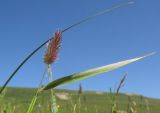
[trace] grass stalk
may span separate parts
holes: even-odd
[[[148,113],[150,113],[149,101],[146,99],[145,100],[145,104],[147,112]]]
[[[81,94],[78,94],[78,112],[81,113]]]
[[[58,113],[58,107],[57,106],[55,94],[53,89],[49,90],[51,91],[51,107],[50,105],[51,109],[51,112],[54,113]],[[53,76],[50,65],[47,65],[49,78],[49,82],[51,82],[53,80],[52,77]]]
[[[124,75],[122,79],[121,79],[119,84],[116,90],[116,92],[114,96],[112,98],[112,102],[111,113],[117,113],[118,111],[118,105],[117,101],[119,94],[120,89],[123,87],[124,82],[127,77],[127,73],[126,75]],[[112,96],[112,92],[110,88],[111,97]]]
[[[41,89],[42,84],[46,74],[47,70],[46,68],[42,76],[42,78],[40,82],[37,90],[33,98],[32,99],[32,100],[27,111],[27,113],[32,113],[33,109],[35,105],[39,94]]]

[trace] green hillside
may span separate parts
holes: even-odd
[[[105,93],[87,91],[82,93],[80,99],[81,97],[81,101],[79,105],[77,91],[67,90],[56,90],[57,99],[60,113],[72,113],[74,107],[77,102],[77,109],[76,107],[78,113],[111,113],[112,101],[111,97],[115,94]],[[4,112],[5,109],[9,110],[6,112],[7,113],[25,113],[32,98],[36,89],[26,88],[8,88],[5,97],[1,97],[0,100],[0,113],[6,113]],[[129,94],[128,95],[124,94],[119,94],[117,101],[118,109],[120,110],[127,111],[128,108],[129,110],[129,105],[133,104],[133,106],[136,109],[137,113],[160,113],[160,100],[156,99],[146,98],[141,96]],[[44,92],[46,93],[43,93],[39,96],[38,101],[34,110],[33,113],[50,113],[49,110],[49,96],[50,98],[49,92]],[[13,112],[8,111],[10,110]]]

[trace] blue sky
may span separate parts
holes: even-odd
[[[143,94],[142,95],[150,97],[160,98],[159,82],[160,78],[160,64],[159,60],[160,56],[159,51],[160,53],[160,31],[159,33],[160,25],[160,13],[159,0],[135,0],[135,4],[113,11],[82,24],[68,31],[63,34],[63,41],[58,61],[52,66],[54,75],[54,79],[77,72],[83,71],[92,68],[140,56],[155,51],[157,54],[114,71],[96,76],[92,78],[76,83],[59,87],[60,88],[77,89],[80,82],[85,90],[109,91],[110,86],[112,89],[119,81],[126,72],[128,77],[123,88],[121,90],[122,92]],[[36,47],[44,41],[53,35],[56,30],[65,28],[83,18],[87,16],[91,15],[100,10],[106,9],[114,4],[118,4],[127,1],[125,0],[51,0],[42,1],[36,0],[30,0],[26,1],[18,0],[11,1],[7,0],[0,0],[0,49],[1,53],[0,60],[0,85],[2,85],[20,62]],[[28,87],[37,87],[45,67],[43,62],[43,58],[45,47],[44,47],[30,59],[16,75],[9,84],[9,86]]]

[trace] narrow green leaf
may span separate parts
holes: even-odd
[[[31,102],[27,111],[27,113],[32,113],[34,107],[37,100],[39,91],[37,91]]]
[[[63,77],[54,81],[50,82],[43,90],[47,90],[53,88],[54,88],[60,85],[67,84],[74,82],[75,82],[91,77],[96,75],[99,74],[113,70],[121,67],[136,61],[146,57],[152,55],[154,53],[149,54],[144,56],[131,59],[115,63],[103,66],[96,68],[95,68],[85,71],[78,73],[73,74],[68,76]]]
[[[32,113],[35,106],[36,102],[38,98],[38,96],[40,92],[41,86],[42,88],[42,83],[45,77],[47,70],[46,68],[43,74],[42,78],[40,82],[37,90],[33,98],[32,99],[32,100],[27,111],[27,113]]]

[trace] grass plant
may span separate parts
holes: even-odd
[[[71,93],[69,92],[71,99],[68,103],[68,101],[65,102],[57,99],[56,94],[56,90],[54,89],[58,86],[68,84],[92,77],[102,73],[108,72],[119,68],[147,57],[154,54],[154,53],[149,54],[142,56],[130,59],[107,65],[102,66],[84,71],[65,76],[61,78],[54,80],[53,77],[53,72],[51,66],[51,64],[55,62],[58,57],[58,54],[60,49],[62,37],[62,34],[70,29],[96,17],[112,11],[119,8],[126,6],[133,3],[133,2],[129,1],[129,2],[121,4],[116,5],[112,7],[99,12],[95,14],[85,18],[70,26],[64,29],[57,31],[56,31],[54,36],[47,40],[39,46],[32,52],[20,63],[7,80],[4,84],[0,90],[0,112],[5,113],[106,113],[104,112],[111,113],[138,113],[138,105],[136,101],[131,99],[132,98],[128,97],[128,103],[125,102],[123,107],[127,105],[128,106],[126,110],[122,109],[120,109],[118,98],[120,97],[120,89],[121,89],[126,78],[126,75],[122,78],[118,87],[115,93],[114,94],[111,90],[110,95],[112,101],[111,104],[103,101],[102,103],[99,101],[101,97],[99,96],[97,100],[93,99],[98,97],[97,96],[99,95],[94,95],[89,93],[84,96],[83,101],[82,100],[82,85],[79,86],[78,94]],[[27,91],[22,90],[20,91],[24,91],[23,94],[27,94],[26,99],[22,99],[23,95],[12,93],[16,91],[16,89],[11,93],[5,94],[7,93],[3,92],[6,88],[7,85],[10,81],[24,64],[41,48],[46,44],[48,44],[46,51],[44,55],[44,62],[46,66],[46,68],[41,80],[37,89],[32,89],[33,93],[34,94],[29,94],[32,93]],[[49,82],[46,86],[42,87],[44,78],[46,74],[48,74]],[[149,113],[151,111],[149,106],[149,102],[145,101],[146,112]],[[110,106],[110,112],[109,109],[104,109],[104,105]],[[57,101],[61,103],[61,105],[58,105]],[[91,97],[93,97],[89,100],[87,99]],[[142,108],[143,104],[141,104]],[[122,97],[125,95],[121,96]]]

